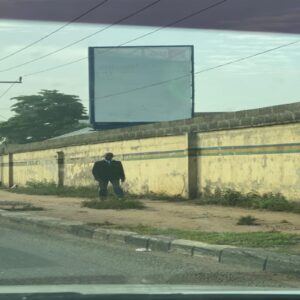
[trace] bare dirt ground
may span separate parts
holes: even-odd
[[[139,224],[162,228],[170,228],[194,230],[198,230],[206,232],[239,232],[276,231],[300,234],[300,216],[292,213],[262,211],[228,207],[214,206],[201,206],[190,203],[178,202],[175,203],[155,200],[142,200],[145,204],[147,208],[143,210],[99,210],[81,207],[81,204],[84,199],[76,198],[65,198],[53,196],[44,196],[17,194],[4,191],[0,191],[0,206],[2,201],[21,201],[45,208],[45,211],[33,211],[29,214],[43,216],[58,217],[67,220],[71,220],[82,221],[88,223],[103,223],[108,222],[120,225],[137,225]],[[239,217],[249,215],[257,218],[259,225],[255,226],[242,226],[236,225]]]

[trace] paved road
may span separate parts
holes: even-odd
[[[5,228],[1,224],[0,235],[0,285],[13,284],[52,284],[61,283],[65,284],[76,283],[84,284],[89,283],[97,284],[116,283],[130,283],[134,284],[145,283],[195,284],[208,285],[213,285],[285,287],[300,287],[300,279],[295,277],[272,274],[264,272],[254,272],[243,267],[236,267],[224,265],[207,259],[192,258],[179,255],[156,252],[136,252],[134,248],[123,245],[119,245],[73,237],[68,235],[60,235],[36,233],[27,231]]]

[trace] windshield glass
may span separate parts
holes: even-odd
[[[64,17],[64,21],[52,21],[60,10],[59,4],[50,8],[48,20],[0,19],[1,48],[0,53],[0,224],[0,284],[153,284],[177,284],[207,286],[299,288],[300,262],[300,113],[299,90],[300,66],[300,36],[289,28],[299,16],[299,9],[273,19],[254,14],[254,24],[273,24],[274,30],[260,31],[249,21],[231,31],[228,20],[224,29],[206,26],[189,28],[187,21],[203,16],[215,18],[231,1],[207,2],[192,8],[182,2],[182,9],[162,21],[159,12],[167,9],[168,5],[162,1],[143,1],[139,5],[123,10],[112,0],[97,2],[90,1]],[[143,14],[158,19],[157,26],[143,26]],[[97,16],[106,17],[111,21],[96,23]],[[109,11],[116,13],[113,22]],[[16,10],[21,1],[14,1]],[[89,24],[88,16],[95,20]]]

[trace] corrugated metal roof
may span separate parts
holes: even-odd
[[[70,137],[73,136],[89,134],[90,133],[95,132],[95,130],[94,129],[90,127],[85,127],[87,128],[83,128],[79,130],[75,131],[62,135],[49,139],[49,140],[58,139],[66,137]]]

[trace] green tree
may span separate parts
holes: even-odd
[[[42,90],[36,95],[19,96],[11,99],[17,101],[10,109],[16,114],[5,122],[0,123],[0,138],[5,138],[6,142],[11,143],[25,143],[45,140],[57,136],[79,129],[83,127],[78,121],[82,119],[87,119],[86,111],[78,96],[65,94],[61,93],[56,90]]]

